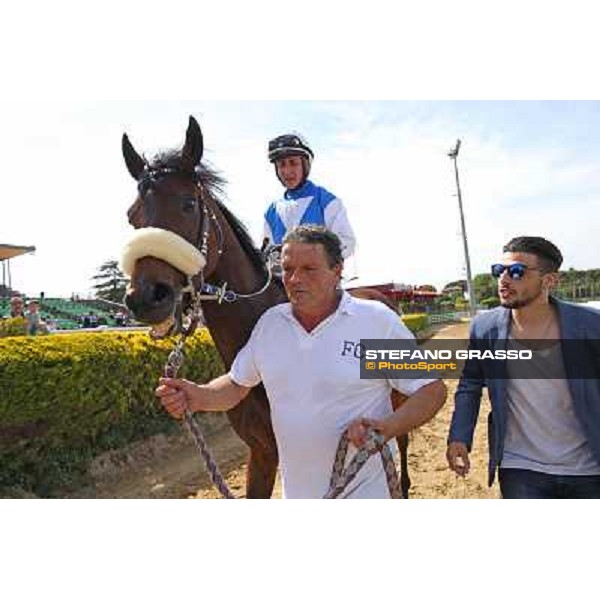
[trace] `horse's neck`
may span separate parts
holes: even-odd
[[[230,304],[219,305],[214,301],[203,302],[202,306],[205,323],[211,334],[213,340],[227,368],[231,365],[236,355],[248,340],[254,326],[262,314],[269,308],[282,301],[282,296],[274,294],[271,287],[260,297],[260,301],[245,299],[240,299]]]
[[[231,303],[219,304],[215,301],[204,301],[202,306],[205,321],[218,350],[228,368],[238,351],[246,342],[254,326],[262,314],[269,308],[286,300],[285,296],[277,284],[272,281],[268,288],[262,293],[251,298],[240,298]],[[226,283],[228,289],[240,294],[252,294],[260,290],[266,283],[266,274],[255,266],[250,258],[244,251],[233,230],[221,215],[219,216],[224,237],[223,251],[216,266],[214,274],[208,278],[208,282],[218,285]]]

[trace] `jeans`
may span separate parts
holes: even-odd
[[[501,493],[504,499],[544,499],[548,498],[559,499],[600,499],[600,475],[590,476],[552,475],[523,469],[499,468],[499,481]]]

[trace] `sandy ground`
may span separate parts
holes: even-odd
[[[122,451],[107,453],[96,460],[90,470],[91,485],[68,496],[74,498],[220,498],[219,493],[214,489],[193,443],[183,431],[181,435],[169,436],[160,435],[130,446]],[[497,483],[490,489],[486,483],[487,446],[486,431],[487,400],[483,403],[471,458],[471,473],[464,481],[449,470],[445,459],[446,439],[453,406],[453,397],[457,381],[448,380],[448,401],[434,420],[412,433],[409,449],[409,468],[412,481],[411,498],[499,498]],[[247,448],[234,433],[221,415],[214,415],[213,420],[203,424],[203,431],[210,448],[230,488],[236,497],[244,498]],[[468,324],[462,323],[450,325],[438,331],[435,336],[442,339],[463,338],[467,335]],[[281,488],[278,481],[272,498],[281,498]]]

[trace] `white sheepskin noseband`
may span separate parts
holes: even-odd
[[[131,277],[136,261],[141,258],[150,256],[164,261],[189,276],[193,276],[199,273],[204,267],[206,263],[205,258],[197,248],[173,232],[158,228],[146,227],[135,231],[132,237],[125,247],[121,259],[121,269],[126,275]]]

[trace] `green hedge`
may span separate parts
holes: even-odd
[[[51,495],[53,488],[71,480],[75,471],[83,472],[91,459],[100,452],[175,426],[155,399],[154,390],[174,341],[153,342],[145,332],[106,332],[65,334],[50,336],[0,339],[0,488],[17,485],[41,495]],[[223,365],[206,330],[202,330],[189,339],[186,348],[186,360],[179,375],[197,381],[207,381],[223,372]]]
[[[420,313],[416,314],[410,314],[401,316],[403,322],[413,334],[415,334],[427,328],[428,324],[429,324],[428,315],[424,313]]]
[[[7,337],[21,336],[25,336],[27,332],[27,322],[25,318],[21,317],[15,318],[8,318],[0,320],[0,338]]]

